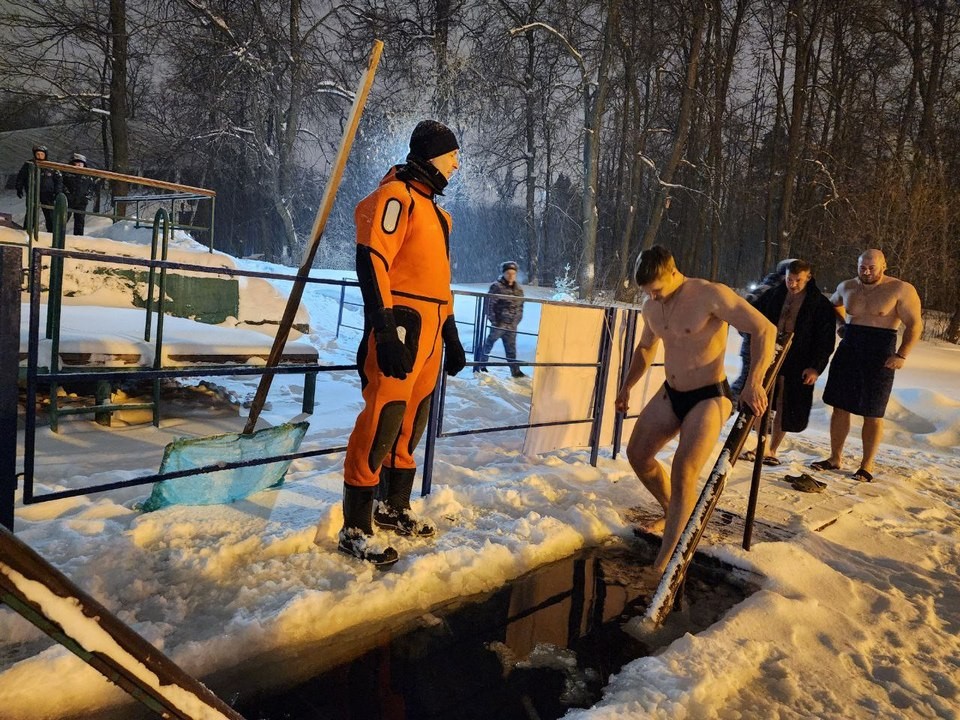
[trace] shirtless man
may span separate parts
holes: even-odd
[[[642,252],[636,266],[636,282],[648,297],[642,308],[643,329],[629,369],[616,400],[616,410],[626,413],[631,390],[652,363],[661,339],[664,344],[665,385],[640,412],[625,454],[636,474],[664,510],[664,518],[648,528],[653,531],[663,530],[662,545],[652,570],[662,575],[697,501],[697,479],[732,408],[731,392],[723,370],[729,324],[751,336],[750,370],[740,400],[760,416],[768,406],[763,384],[765,371],[773,359],[777,329],[754,308],[725,285],[683,276],[677,269],[671,253],[659,245]],[[679,438],[669,477],[655,455],[679,432]]]
[[[850,428],[852,414],[863,417],[862,438],[863,454],[859,468],[852,477],[867,482],[873,479],[875,457],[882,434],[883,419],[896,371],[904,366],[905,361],[920,338],[922,330],[921,305],[917,292],[910,283],[885,275],[886,265],[884,254],[879,249],[869,249],[858,258],[858,277],[841,282],[830,299],[841,321],[845,321],[843,337],[831,362],[822,400],[833,407],[830,426],[831,453],[829,458],[810,464],[817,469],[840,469],[843,450]],[[897,332],[902,322],[905,329],[898,349]]]

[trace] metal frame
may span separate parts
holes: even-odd
[[[33,161],[28,178],[28,188],[25,224],[30,249],[37,239],[39,230],[39,216],[41,208],[51,208],[40,204],[39,197],[39,173],[41,168],[49,168],[64,173],[85,175],[111,181],[124,182],[134,185],[172,191],[170,195],[150,195],[115,197],[113,202],[135,201],[135,208],[139,208],[138,198],[146,198],[164,200],[168,198],[210,200],[211,206],[210,227],[181,225],[173,224],[173,228],[197,230],[209,232],[208,251],[212,253],[214,245],[214,226],[216,199],[216,192],[208,189],[109,171],[71,165],[44,160],[45,161]],[[131,217],[114,213],[100,213],[83,210],[84,215],[111,218],[114,222],[122,220],[136,220],[139,228],[139,217]]]

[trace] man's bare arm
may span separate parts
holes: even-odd
[[[830,299],[830,302],[833,304],[836,315],[837,332],[842,336],[846,323],[846,315],[844,295],[842,290],[844,283],[840,283]]]
[[[896,311],[899,318],[904,325],[904,331],[900,346],[896,353],[903,359],[907,358],[921,336],[923,327],[921,304],[919,296],[914,286],[904,281],[901,296],[898,300]]]
[[[764,374],[774,358],[776,342],[776,327],[756,309],[726,286],[717,284],[717,305],[713,313],[742,333],[748,333],[751,337],[750,370],[740,399],[758,415],[762,414],[767,406],[767,398],[763,386]]]

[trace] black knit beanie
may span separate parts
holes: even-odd
[[[443,155],[459,148],[457,140],[453,132],[446,125],[434,120],[423,120],[417,124],[411,136],[409,146],[411,155],[427,160]]]

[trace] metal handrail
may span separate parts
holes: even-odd
[[[39,247],[33,249],[28,350],[26,408],[36,408],[37,386],[46,383],[54,384],[67,377],[78,381],[128,379],[150,379],[158,386],[162,379],[213,376],[243,376],[271,374],[292,374],[357,370],[356,364],[331,365],[303,364],[272,367],[231,365],[184,368],[164,368],[155,361],[153,369],[127,370],[64,370],[52,365],[50,372],[42,373],[38,369],[39,315],[41,257],[45,255],[55,259],[93,260],[103,262],[104,256],[94,253]],[[591,463],[596,465],[599,448],[599,423],[603,415],[603,373],[611,358],[614,308],[607,306],[601,345],[596,363],[541,363],[522,361],[517,363],[526,367],[589,367],[597,370],[591,415],[586,418],[443,432],[440,422],[446,385],[445,373],[438,378],[427,433],[422,494],[429,492],[436,442],[439,438],[520,429],[591,423]],[[34,489],[36,434],[35,412],[27,412],[24,443],[23,504],[31,504],[148,484],[164,480],[203,474],[220,470],[344,452],[345,448],[340,446],[316,449],[229,464],[215,463],[201,468],[165,473],[156,473],[91,487],[66,490],[36,496]],[[206,266],[155,259],[111,257],[110,262],[117,265],[150,266],[152,270],[178,269],[245,277],[258,277],[288,281],[293,277],[288,274]],[[345,286],[356,281],[307,278],[310,283]],[[571,306],[571,303],[530,298],[528,302]],[[468,291],[456,291],[467,295],[484,295]],[[488,363],[492,366],[506,366],[510,363]],[[597,305],[579,305],[599,309]],[[115,409],[108,405],[98,409]],[[162,216],[156,223],[163,225]]]
[[[177,198],[192,197],[199,199],[209,199],[211,203],[210,227],[179,225],[173,225],[179,228],[209,231],[208,251],[213,253],[216,191],[208,189],[133,175],[66,164],[45,160],[41,161],[33,160],[28,179],[27,212],[25,224],[30,248],[37,241],[39,230],[39,212],[44,207],[39,200],[39,174],[42,167],[65,173],[84,175],[112,181],[124,182],[140,186],[172,191]],[[110,218],[115,221],[129,219],[126,215],[109,214],[84,211],[75,212]],[[168,196],[156,195],[156,199],[166,199]],[[113,202],[122,201],[124,197],[116,197]],[[139,196],[128,196],[133,199]]]

